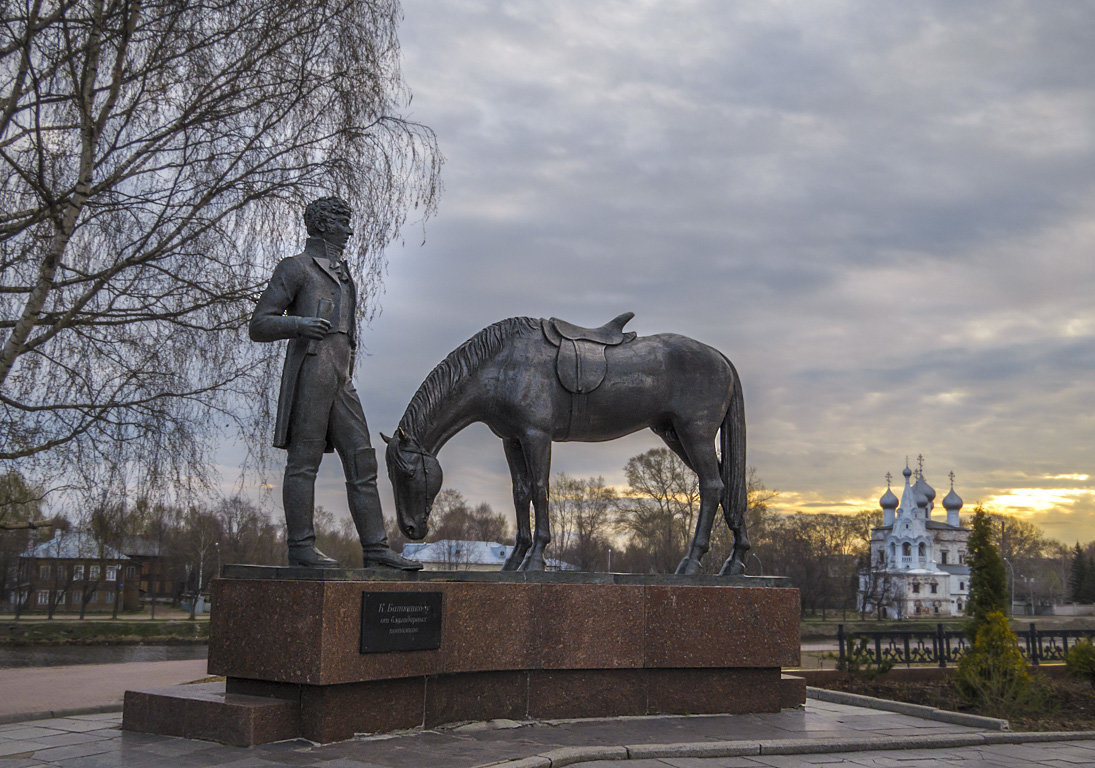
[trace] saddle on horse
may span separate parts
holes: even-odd
[[[556,372],[561,385],[571,394],[587,394],[597,389],[604,380],[608,368],[604,350],[609,346],[616,346],[632,341],[637,335],[633,332],[624,332],[623,328],[634,316],[634,312],[625,312],[599,328],[584,328],[556,318],[545,319],[541,321],[543,333],[548,342],[557,347],[556,362]]]

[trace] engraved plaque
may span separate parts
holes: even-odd
[[[362,592],[362,619],[360,653],[367,653],[440,649],[442,621],[442,592]]]

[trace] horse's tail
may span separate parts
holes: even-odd
[[[720,447],[721,451],[720,470],[724,487],[721,503],[727,524],[735,536],[733,558],[739,562],[750,547],[745,528],[745,515],[747,507],[746,456],[746,427],[745,423],[743,393],[740,379],[734,365],[727,359],[733,379],[730,402],[722,423],[720,433]]]

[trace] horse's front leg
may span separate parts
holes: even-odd
[[[515,440],[503,440],[505,454],[511,475],[513,497],[515,508],[517,532],[514,547],[502,567],[503,571],[517,570],[522,563],[532,543],[530,520],[531,487],[529,482],[525,459],[519,442]]]
[[[699,573],[701,559],[709,549],[711,529],[718,509],[724,485],[720,475],[717,456],[710,437],[702,437],[678,430],[683,446],[692,460],[692,464],[698,476],[700,495],[700,508],[697,518],[695,532],[688,552],[677,568],[676,574],[691,575]]]
[[[524,455],[527,474],[530,485],[532,506],[535,516],[535,530],[531,547],[518,570],[535,571],[542,571],[546,569],[544,552],[551,539],[548,506],[551,440],[549,434],[533,434],[525,437],[521,442],[521,450]]]

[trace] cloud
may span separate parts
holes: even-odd
[[[1081,3],[796,3],[468,2],[440,4],[409,0],[401,30],[405,74],[415,97],[412,116],[435,128],[447,159],[441,212],[427,225],[425,246],[392,247],[383,313],[367,331],[357,379],[373,429],[391,429],[422,378],[446,353],[487,324],[510,315],[557,316],[592,325],[631,309],[639,333],[680,332],[714,345],[733,358],[744,380],[752,463],[767,484],[805,507],[875,505],[885,472],[899,472],[906,454],[924,453],[936,485],[954,468],[964,498],[985,499],[1040,485],[1024,478],[1088,473],[1095,425],[1095,282],[1089,259],[1095,235],[1094,81],[1090,56],[1095,10]],[[441,453],[448,484],[501,510],[510,506],[507,470],[497,440],[480,426],[461,435]],[[609,444],[555,446],[555,468],[620,483],[626,458],[661,443],[648,432]],[[1095,538],[1085,496],[1032,517]],[[325,469],[327,505],[338,507],[337,461]]]

